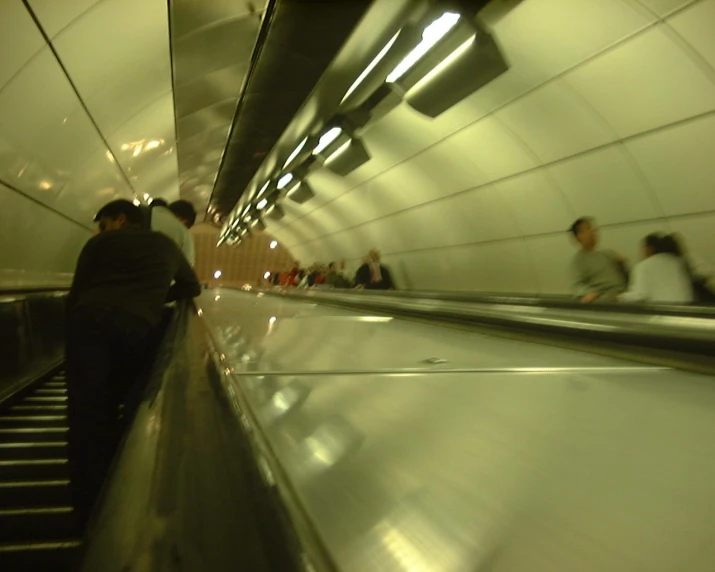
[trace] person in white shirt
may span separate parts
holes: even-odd
[[[166,235],[174,241],[180,249],[192,267],[195,267],[195,248],[193,238],[189,231],[195,220],[196,215],[193,207],[189,203],[190,211],[182,204],[188,201],[177,201],[168,206],[164,206],[166,203],[160,199],[156,199],[152,201],[151,210],[151,229]],[[182,203],[178,213],[175,210],[177,203]]]
[[[645,258],[632,268],[630,284],[628,290],[618,295],[618,300],[625,302],[673,303],[692,303],[694,299],[691,278],[685,262],[675,241],[672,236],[663,236],[656,234],[650,234],[644,240]]]

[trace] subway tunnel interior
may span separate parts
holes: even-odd
[[[369,248],[378,246],[401,288],[556,294],[569,292],[568,264],[574,248],[565,230],[577,216],[594,215],[602,228],[602,244],[638,261],[642,236],[657,230],[681,232],[690,251],[711,264],[715,171],[710,155],[715,131],[715,46],[710,24],[715,16],[715,0],[494,1],[481,8],[478,19],[494,38],[508,64],[508,70],[432,119],[403,102],[360,128],[360,137],[371,159],[343,177],[319,165],[305,177],[316,195],[303,204],[282,200],[283,220],[264,219],[269,233],[303,264],[345,258],[354,269]],[[4,281],[48,282],[72,272],[79,250],[90,235],[93,214],[104,202],[121,197],[145,201],[148,197],[189,198],[214,227],[239,211],[306,135],[316,132],[339,111],[340,99],[414,2],[398,1],[356,4],[332,37],[313,45],[278,23],[281,9],[298,19],[301,3],[120,1],[112,0],[69,2],[30,0],[2,2],[2,65],[0,69],[0,183],[2,187],[2,271]],[[263,133],[240,126],[260,123],[243,92],[252,88],[249,70],[264,27],[283,51],[299,51],[291,67],[304,60],[317,84],[293,84],[290,74],[255,88],[254,99],[272,101],[285,124],[274,123]],[[254,155],[233,180],[231,144]],[[278,63],[267,61],[263,75],[286,70]],[[318,62],[310,60],[321,48],[335,57]],[[281,52],[262,51],[280,61]],[[279,45],[289,34],[294,44]]]
[[[678,233],[705,268],[715,266],[712,242],[715,219],[715,0],[0,0],[0,363],[0,563],[10,569],[56,570],[82,552],[84,570],[172,569],[201,570],[289,570],[324,570],[641,571],[710,571],[715,560],[715,479],[713,310],[705,306],[581,304],[570,298],[569,264],[577,248],[567,230],[576,217],[593,216],[601,228],[602,246],[639,261],[643,236],[656,231]],[[87,535],[66,525],[74,510],[66,493],[67,393],[64,296],[99,209],[118,197],[146,205],[154,198],[191,200],[201,221],[192,229],[203,293],[166,313],[172,317],[98,503]],[[295,264],[344,260],[352,274],[369,249],[378,247],[401,292],[235,288]],[[395,80],[395,66],[431,20],[462,9],[453,33]],[[339,125],[331,156],[313,150]],[[462,74],[465,60],[484,65]]]

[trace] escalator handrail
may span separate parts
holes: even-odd
[[[400,314],[426,319],[457,321],[465,323],[493,325],[515,329],[522,329],[603,341],[627,344],[632,347],[655,348],[678,351],[708,357],[715,354],[715,315],[697,316],[682,315],[659,312],[659,308],[650,307],[648,312],[640,311],[628,312],[626,307],[613,311],[611,305],[566,307],[530,306],[506,303],[454,301],[434,298],[398,297],[378,291],[359,292],[338,290],[267,290],[267,294],[317,302],[337,304],[343,307]]]
[[[560,295],[528,295],[521,293],[507,293],[440,291],[402,290],[385,291],[381,290],[358,290],[322,288],[307,290],[313,292],[321,292],[326,291],[346,293],[357,296],[369,296],[378,294],[385,297],[401,298],[493,304],[507,304],[549,308],[574,309],[586,311],[601,312],[605,307],[608,311],[619,313],[673,315],[687,317],[715,317],[715,305],[689,304],[685,305],[667,304],[606,303],[583,304],[570,296]]]

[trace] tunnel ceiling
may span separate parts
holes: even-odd
[[[200,209],[205,210],[217,175],[237,105],[242,92],[265,15],[269,16],[273,3],[266,0],[215,0],[198,2],[194,0],[170,0],[170,23],[175,113],[180,191],[183,198],[190,200]]]
[[[225,215],[236,203],[266,156],[292,119],[370,4],[370,0],[351,0],[347,2],[317,2],[309,0],[279,0],[268,7],[265,36],[259,39],[254,66],[250,71],[245,89],[239,101],[226,149],[214,188],[211,203],[218,214]]]

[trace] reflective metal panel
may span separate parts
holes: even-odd
[[[178,149],[178,157],[182,197],[192,201],[200,211],[206,208],[226,144],[229,131],[249,66],[267,0],[254,0],[197,2],[193,0],[172,0],[170,4]]]
[[[634,367],[630,362],[524,342],[509,341],[472,332],[460,332],[442,327],[414,323],[380,314],[343,310],[301,302],[228,290],[215,290],[203,294],[198,303],[205,319],[213,331],[220,349],[237,372],[321,372],[446,370],[450,369]]]
[[[683,373],[663,372],[583,373],[419,374],[305,377],[300,380],[308,396],[285,412],[278,422],[267,414],[258,392],[263,379],[234,377],[235,390],[245,391],[291,481],[341,570],[438,570],[442,571],[495,570],[502,572],[577,570],[584,572],[685,570],[715,533],[711,515],[715,500],[711,484],[715,474],[715,388],[711,379]],[[289,388],[291,378],[278,378]]]

